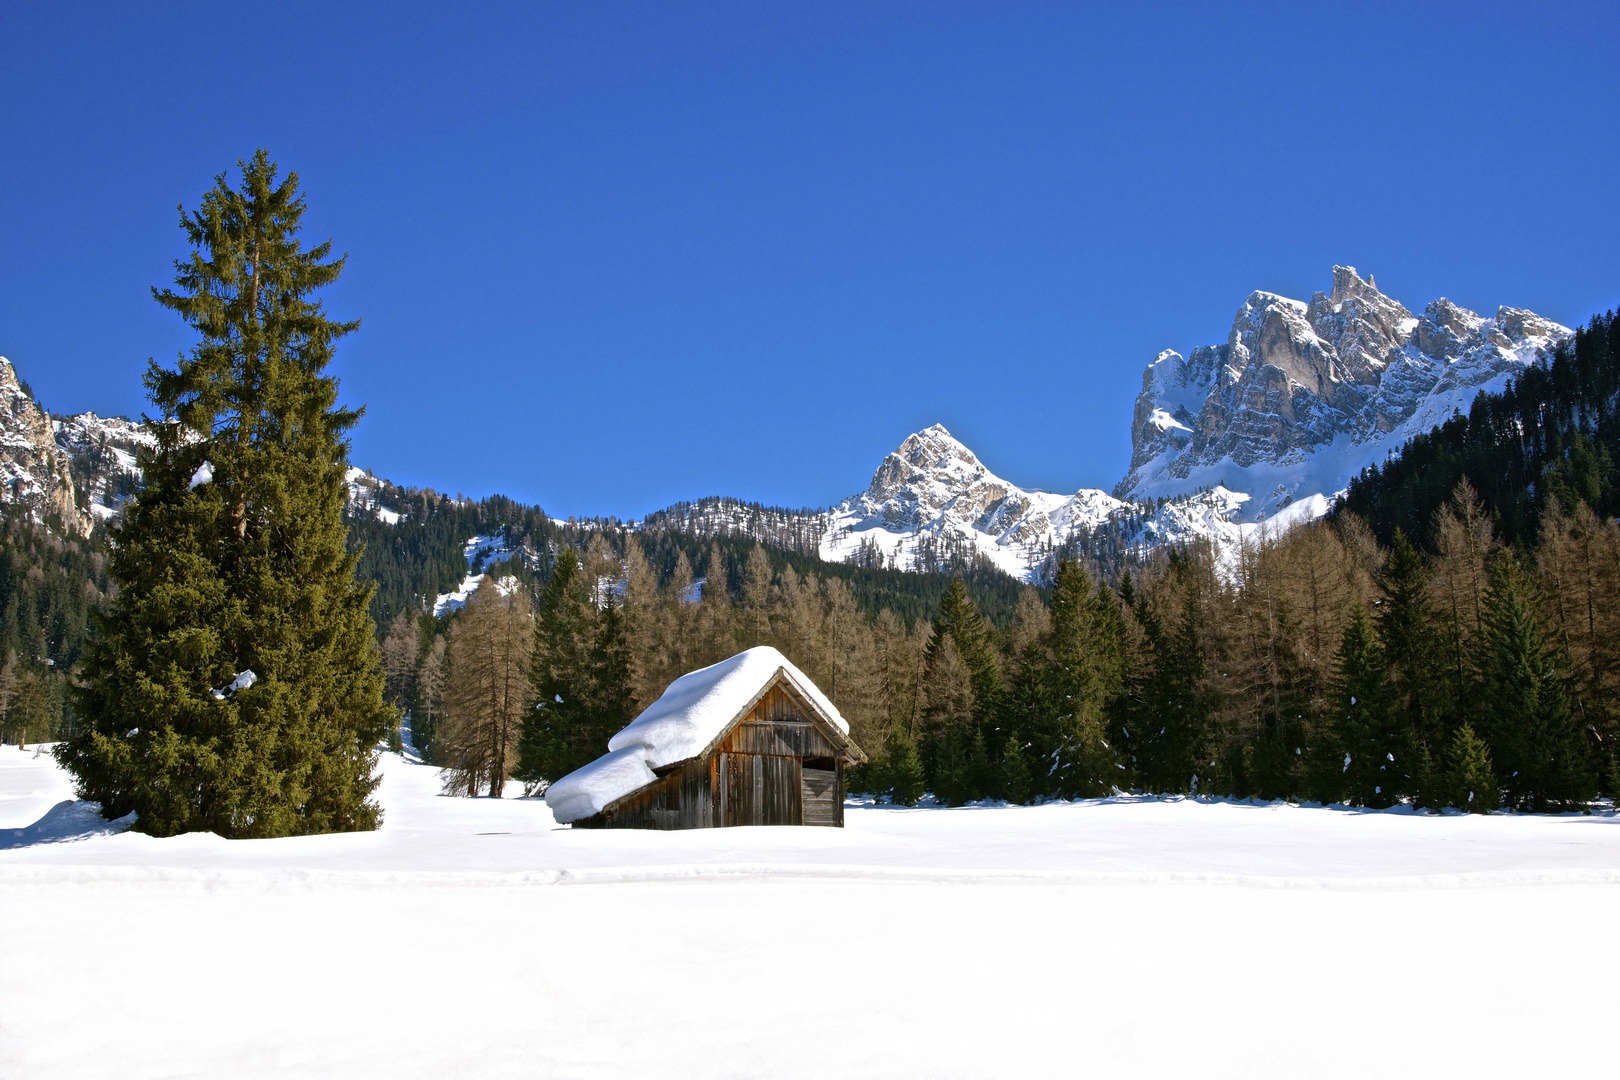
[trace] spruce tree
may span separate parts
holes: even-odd
[[[1105,734],[1110,705],[1124,690],[1122,627],[1112,595],[1103,590],[1095,591],[1082,565],[1066,558],[1061,560],[1054,580],[1051,623],[1047,644],[1051,659],[1049,701],[1056,711],[1045,723],[1047,735],[1042,751],[1049,756],[1057,793],[1068,797],[1104,795],[1122,778]]]
[[[518,749],[519,765],[514,775],[532,791],[542,790],[544,784],[557,779],[606,752],[605,744],[598,746],[591,724],[593,686],[589,662],[594,630],[587,580],[576,551],[567,547],[557,556],[550,578],[541,593],[534,629],[535,638],[531,670],[535,707],[524,716]]]
[[[1020,740],[1015,735],[1009,735],[998,762],[998,795],[1010,803],[1023,804],[1030,802],[1032,791],[1032,779],[1028,761]]]
[[[1595,794],[1596,779],[1586,759],[1582,733],[1570,701],[1566,658],[1552,639],[1537,608],[1533,584],[1513,556],[1504,552],[1494,560],[1484,606],[1485,648],[1480,658],[1487,740],[1498,779],[1515,806],[1532,811],[1581,807]]]
[[[941,599],[939,613],[933,624],[934,634],[929,643],[926,655],[930,671],[937,662],[939,652],[948,641],[955,649],[966,666],[971,678],[973,693],[981,708],[987,708],[1000,691],[999,675],[990,643],[989,632],[981,615],[969,596],[960,575],[951,579]]]
[[[1497,784],[1486,743],[1476,735],[1472,726],[1465,722],[1458,729],[1452,744],[1449,801],[1450,805],[1475,813],[1487,813],[1498,808],[1500,802]]]
[[[231,837],[262,837],[374,828],[381,815],[372,801],[377,744],[390,725],[368,604],[373,590],[356,585],[343,516],[349,432],[362,410],[337,406],[338,380],[325,373],[337,341],[359,325],[329,319],[317,296],[344,268],[327,242],[304,251],[297,236],[305,206],[294,172],[279,180],[276,166],[262,149],[242,163],[239,189],[220,175],[195,212],[181,211],[181,225],[194,251],[176,264],[176,287],[152,293],[197,332],[198,344],[171,369],[151,362],[144,382],[159,417],[149,422],[157,444],[139,456],[145,486],[115,531],[111,572],[120,587],[85,658],[78,730],[57,752],[85,798],[98,801],[109,816],[137,811],[137,828],[159,835],[206,829]]]
[[[1455,705],[1454,690],[1445,678],[1444,637],[1429,597],[1424,560],[1399,528],[1394,533],[1392,549],[1379,582],[1382,600],[1377,621],[1378,638],[1387,664],[1396,717],[1406,728],[1412,746],[1424,741],[1441,746],[1449,734],[1444,714]]]
[[[988,631],[959,576],[955,576],[946,588],[925,654],[923,689],[925,726],[920,748],[926,778],[935,795],[950,804],[985,797],[992,783],[985,746],[999,724],[1002,708],[1002,686]]]
[[[1037,763],[1041,768],[1031,768],[1030,797],[1055,795],[1058,790],[1058,781],[1051,766],[1061,739],[1057,721],[1062,714],[1049,648],[1049,633],[1044,631],[1021,650],[1003,701],[1003,721],[1011,738],[1015,737],[1027,762]]]
[[[1164,794],[1208,792],[1211,702],[1204,688],[1204,661],[1198,638],[1196,597],[1190,588],[1184,595],[1175,625],[1167,629],[1153,611],[1144,605],[1143,620],[1148,656],[1132,683],[1124,726],[1138,781],[1145,791]]]
[[[594,757],[606,752],[610,738],[634,719],[635,709],[630,650],[622,607],[610,591],[598,616],[587,662],[590,681],[588,731],[585,752],[595,751]]]
[[[1410,742],[1395,715],[1386,673],[1386,662],[1370,620],[1358,601],[1342,636],[1330,705],[1336,750],[1342,752],[1344,789],[1351,803],[1378,808],[1392,806],[1405,791]]]
[[[890,732],[885,745],[885,783],[893,801],[901,805],[915,806],[924,791],[924,775],[914,742],[900,725],[895,725]]]
[[[923,731],[919,749],[927,785],[936,797],[947,804],[955,805],[978,797],[977,773],[980,762],[973,758],[974,737],[977,733],[974,717],[975,698],[971,671],[949,634],[937,637],[938,648],[933,650],[924,688]]]

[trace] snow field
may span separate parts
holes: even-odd
[[[872,1076],[927,1077],[1071,1076],[1118,1070],[1149,1076],[1563,1075],[1612,1063],[1611,979],[1620,955],[1620,820],[1598,817],[1432,817],[1290,807],[1121,800],[1020,808],[925,810],[849,807],[847,829],[737,829],[671,834],[558,830],[541,800],[442,799],[434,770],[384,758],[384,827],[375,833],[242,843],[201,834],[164,840],[127,834],[51,843],[20,833],[70,794],[47,757],[0,752],[0,1077]]]

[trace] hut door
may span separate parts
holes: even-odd
[[[807,826],[834,826],[838,825],[837,778],[836,763],[831,759],[805,758],[802,765],[802,789],[803,824]]]

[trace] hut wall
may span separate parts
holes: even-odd
[[[615,802],[598,814],[574,823],[578,828],[636,828],[670,830],[710,827],[714,824],[711,771],[707,761],[693,760],[678,766],[654,783]]]

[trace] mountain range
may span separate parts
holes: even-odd
[[[1572,331],[1529,311],[1501,306],[1489,319],[1442,298],[1431,302],[1417,316],[1349,267],[1335,266],[1330,293],[1316,292],[1308,303],[1257,290],[1240,306],[1224,344],[1198,346],[1186,354],[1164,350],[1147,366],[1132,418],[1131,470],[1113,489],[1117,497],[1137,500],[1185,494],[1220,484],[1249,494],[1243,519],[1260,522],[1303,496],[1339,494],[1362,468],[1467,407],[1481,391],[1497,391],[1529,364],[1545,359]]]
[[[1102,557],[1204,539],[1229,553],[1258,531],[1320,516],[1360,470],[1548,355],[1571,331],[1529,311],[1502,306],[1490,319],[1440,298],[1415,315],[1349,267],[1334,267],[1332,289],[1305,302],[1255,291],[1240,305],[1225,343],[1159,353],[1146,367],[1131,421],[1132,456],[1129,470],[1110,493],[1095,488],[1064,495],[1021,487],[996,475],[940,424],[910,435],[880,463],[867,488],[829,509],[788,510],[718,499],[676,504],[636,524],[703,534],[742,534],[829,560],[906,569],[934,569],[978,555],[1021,580],[1040,580],[1066,546]],[[87,413],[53,418],[39,405],[8,361],[0,359],[0,501],[18,504],[83,536],[113,516],[140,482],[134,452],[151,438],[139,422]],[[393,525],[402,519],[387,503],[387,483],[355,468],[348,476],[351,503]]]

